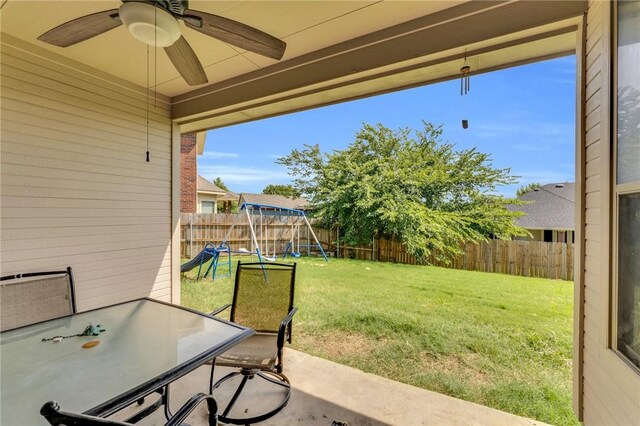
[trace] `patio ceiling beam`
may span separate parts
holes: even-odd
[[[189,130],[207,128],[197,123],[224,113],[236,112],[236,123],[243,120],[237,112],[267,104],[280,102],[287,97],[308,95],[304,88],[316,90],[324,84],[348,86],[356,80],[379,78],[379,74],[371,71],[386,68],[385,73],[406,71],[406,62],[501,37],[582,15],[586,9],[586,1],[556,1],[550,2],[518,1],[512,2],[484,1],[466,3],[295,58],[275,65],[172,98],[172,118]],[[280,106],[277,113],[284,113],[296,109]]]

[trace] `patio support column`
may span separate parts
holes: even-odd
[[[576,176],[575,195],[576,206],[575,211],[576,217],[574,231],[574,300],[573,367],[573,411],[579,421],[583,421],[583,367],[584,357],[583,353],[584,329],[584,301],[585,285],[584,281],[585,267],[584,253],[585,243],[584,233],[585,221],[585,148],[585,116],[584,112],[586,100],[585,80],[586,72],[584,59],[586,43],[586,14],[578,29],[578,37],[576,47],[576,136],[575,149],[575,172]],[[569,239],[566,244],[570,244]]]
[[[181,187],[180,172],[181,150],[181,141],[180,126],[174,122],[172,123],[171,164],[171,232],[171,302],[175,304],[180,304],[180,207]]]

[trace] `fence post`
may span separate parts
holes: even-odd
[[[372,239],[372,246],[371,259],[372,261],[376,261],[376,246],[375,242],[376,242],[375,238],[375,234]]]
[[[564,280],[569,279],[567,276],[567,244],[569,243],[564,243],[562,246],[562,255],[561,253],[562,258],[560,259],[562,263],[562,279]]]
[[[191,213],[190,216],[189,225],[190,223],[189,237],[190,257],[191,260],[193,257],[193,215],[195,214]]]

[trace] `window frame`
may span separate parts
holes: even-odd
[[[618,61],[618,2],[614,1],[612,5],[612,33],[611,42],[612,46],[611,73],[611,115],[610,119],[611,127],[611,161],[612,167],[610,171],[611,193],[611,211],[610,222],[611,236],[610,240],[611,260],[611,278],[610,329],[609,348],[640,376],[640,366],[636,365],[629,357],[618,349],[618,320],[619,308],[618,304],[619,290],[619,228],[620,200],[622,196],[633,194],[640,194],[640,179],[633,182],[618,184]]]
[[[216,204],[218,204],[214,201],[208,200],[202,200],[200,204],[200,212],[204,214],[215,214],[216,210]],[[206,202],[207,206],[209,203],[211,206],[211,212],[204,212],[204,208]]]

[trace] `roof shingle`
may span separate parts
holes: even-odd
[[[304,210],[309,208],[309,203],[307,199],[302,197],[294,199],[282,196],[283,195],[260,194],[242,193],[240,196],[240,203],[258,204],[276,206],[291,209],[295,209]]]
[[[575,229],[575,185],[572,181],[568,183],[554,183],[541,186],[539,189],[528,192],[519,197],[520,200],[527,202],[527,204],[518,206],[513,205],[507,207],[512,211],[521,211],[526,214],[516,220],[517,225],[527,229],[570,230]]]
[[[223,194],[227,194],[227,191],[221,188],[199,175],[198,174],[197,185],[197,189],[198,191]]]

